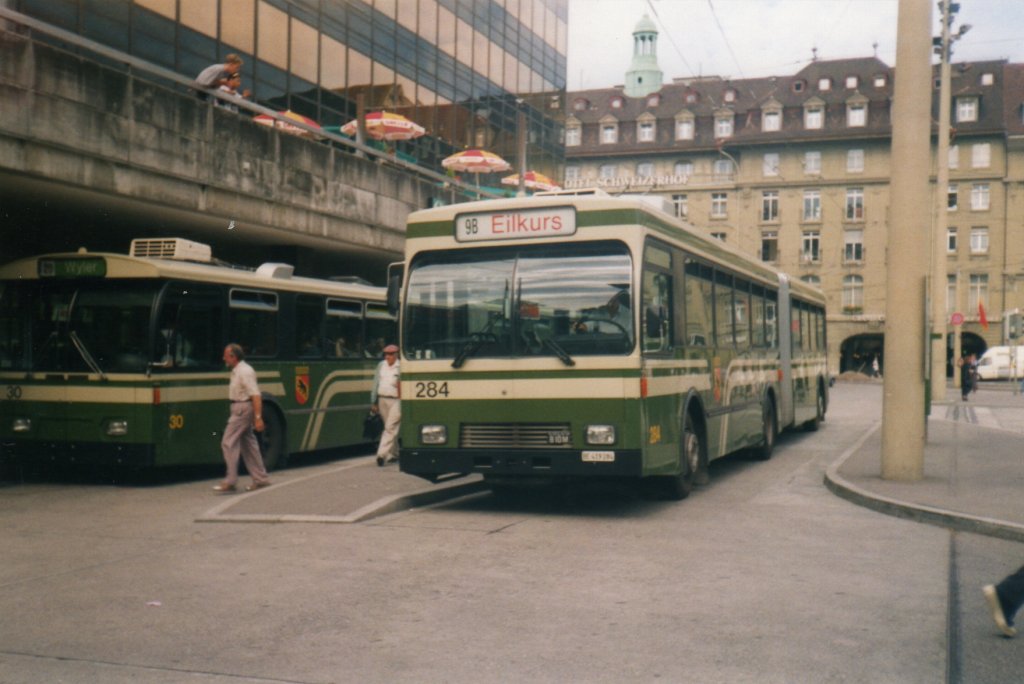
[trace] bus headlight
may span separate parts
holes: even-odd
[[[438,445],[447,443],[447,430],[445,425],[425,425],[420,427],[420,440],[422,444],[427,444]]]
[[[616,433],[615,426],[611,425],[588,425],[586,428],[586,443],[592,445],[611,445],[615,443],[616,439]]]
[[[109,436],[125,436],[128,432],[128,420],[116,419],[108,421],[106,429],[106,434]]]
[[[15,418],[12,423],[12,431],[16,433],[23,433],[31,431],[31,418]]]

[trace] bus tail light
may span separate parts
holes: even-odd
[[[30,418],[15,418],[12,423],[12,432],[19,433],[31,432],[32,426],[32,422]]]

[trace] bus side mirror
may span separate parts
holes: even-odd
[[[387,305],[389,313],[393,316],[397,317],[400,309],[400,296],[404,271],[404,264],[400,262],[393,263],[388,266],[387,287]]]

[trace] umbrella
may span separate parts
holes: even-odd
[[[549,191],[561,190],[562,189],[548,177],[541,173],[533,171],[527,171],[524,175],[524,186],[532,190]],[[513,174],[502,179],[501,183],[506,185],[519,186],[519,174]]]
[[[471,149],[451,155],[442,161],[442,167],[459,172],[470,172],[478,174],[504,171],[510,169],[510,164],[499,156],[487,151],[476,149]]]
[[[254,121],[263,125],[280,129],[286,132],[311,138],[314,134],[305,129],[280,120],[265,114],[261,114],[254,117]],[[320,124],[309,118],[288,110],[277,113],[285,118],[301,123],[319,130],[321,129]]]
[[[422,136],[425,132],[424,128],[400,114],[384,111],[366,114],[364,118],[366,132],[372,139],[393,141],[398,140],[409,140]],[[352,120],[340,128],[341,132],[350,136],[355,136],[358,128],[358,120]]]

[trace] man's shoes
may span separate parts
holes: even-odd
[[[264,488],[271,486],[272,482],[269,481],[265,482],[254,482],[245,487],[245,491],[249,492]]]
[[[1000,630],[1006,637],[1016,637],[1017,631],[1009,622],[1006,617],[996,589],[994,585],[986,585],[982,590],[991,612],[993,619]]]
[[[228,493],[235,492],[237,488],[235,484],[230,484],[222,482],[212,488],[214,492],[221,493]]]
[[[381,456],[377,456],[376,459],[376,463],[378,467],[383,467],[385,463],[385,459]]]

